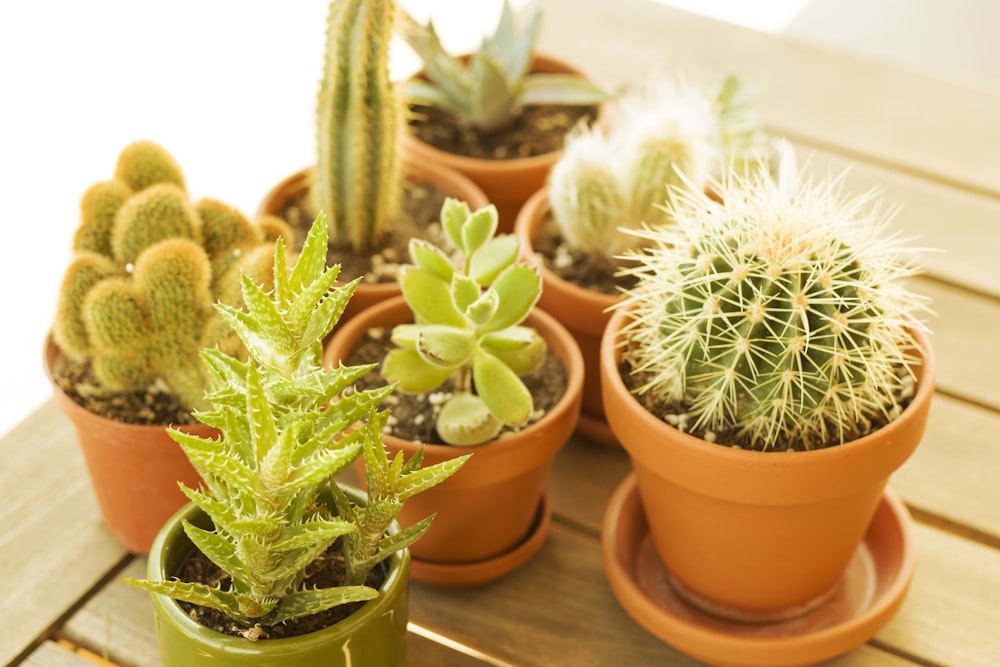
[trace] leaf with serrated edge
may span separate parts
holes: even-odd
[[[455,307],[459,312],[464,313],[470,304],[477,300],[481,295],[481,290],[480,286],[476,281],[469,277],[457,273],[451,278],[450,288],[451,298]]]
[[[521,425],[527,421],[531,413],[533,406],[531,394],[513,370],[496,357],[482,350],[477,350],[473,361],[473,376],[478,394],[493,415],[506,424]]]
[[[462,227],[463,250],[466,256],[472,256],[495,234],[498,223],[497,208],[491,204],[472,213]]]
[[[311,226],[295,264],[288,279],[288,283],[291,293],[297,294],[308,284],[323,273],[326,268],[326,261],[328,249],[328,233],[325,213],[321,212]]]
[[[499,306],[499,298],[495,290],[490,288],[475,301],[468,306],[465,311],[465,316],[473,325],[478,328],[483,326],[491,320],[495,315]]]
[[[429,467],[409,473],[402,477],[403,484],[396,487],[396,495],[399,500],[405,500],[438,484],[457,472],[466,462],[471,455],[463,455],[439,463]]]
[[[126,578],[125,582],[153,593],[163,595],[173,599],[217,610],[225,614],[240,623],[247,625],[252,624],[252,620],[246,616],[240,611],[236,596],[234,594],[201,584],[196,584],[177,581],[151,581]]]
[[[388,380],[397,384],[400,390],[410,393],[421,393],[435,389],[451,376],[453,370],[434,366],[426,362],[416,350],[394,349],[387,354],[383,363],[382,374]]]
[[[292,353],[296,347],[296,340],[292,333],[287,326],[276,306],[259,285],[243,273],[242,278],[243,299],[255,325],[255,330],[269,342],[269,346],[277,349],[280,354],[287,355]]]
[[[295,592],[285,596],[273,615],[273,623],[278,624],[300,617],[312,615],[343,604],[371,600],[378,596],[378,591],[372,588],[364,586],[341,586],[334,588],[314,589]]]
[[[448,238],[457,249],[464,252],[462,233],[462,227],[467,219],[470,215],[470,209],[466,202],[453,198],[447,196],[442,207],[440,219],[444,230]]]
[[[278,441],[278,432],[271,406],[264,391],[259,374],[255,366],[250,365],[247,375],[247,399],[246,408],[255,457],[254,463],[258,466],[270,449]]]
[[[485,331],[497,331],[521,323],[528,314],[539,298],[541,291],[541,278],[536,268],[523,264],[516,264],[504,270],[491,286],[496,290],[500,300],[500,304],[494,317],[485,327]]]
[[[254,574],[236,555],[234,545],[218,534],[205,530],[185,521],[183,525],[184,531],[196,548],[216,565],[235,579],[243,581],[251,581],[255,579]]]
[[[484,339],[481,343],[482,349],[496,357],[509,367],[517,376],[522,376],[535,370],[544,362],[547,351],[547,346],[543,338],[529,329],[532,334],[528,344],[518,347],[495,346],[489,343],[498,341],[496,340],[488,341]]]
[[[515,235],[503,235],[492,239],[471,259],[469,275],[479,284],[485,286],[491,285],[504,269],[516,262],[520,252],[520,243]]]
[[[409,244],[409,254],[412,262],[419,267],[431,271],[445,281],[450,282],[455,271],[454,267],[446,254],[434,245],[424,240],[413,238]]]
[[[467,393],[457,393],[444,403],[438,416],[436,425],[438,433],[447,444],[458,446],[477,445],[493,439],[503,427],[503,423],[492,414],[479,396]]]
[[[455,308],[451,298],[450,285],[431,271],[407,265],[401,272],[399,278],[400,288],[418,323],[427,322],[461,327],[464,323],[463,315]]]
[[[302,334],[306,331],[308,321],[321,302],[326,298],[333,297],[330,293],[347,292],[342,298],[345,303],[353,291],[353,287],[341,286],[334,288],[339,271],[339,265],[335,265],[321,274],[318,278],[307,285],[291,299],[289,307],[284,311],[283,316],[288,323],[289,329],[299,335],[301,340],[310,341],[309,337]]]
[[[448,369],[454,369],[464,364],[471,359],[475,341],[473,332],[452,327],[433,325],[423,325],[418,333],[416,344],[416,351],[424,361],[433,366]]]

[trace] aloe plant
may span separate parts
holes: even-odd
[[[509,3],[505,0],[499,23],[493,35],[485,37],[480,46],[466,62],[448,53],[441,44],[432,22],[422,25],[400,9],[400,33],[422,60],[426,79],[413,78],[403,85],[402,93],[409,101],[439,108],[452,113],[470,126],[484,133],[497,131],[511,125],[524,105],[555,104],[588,106],[600,103],[607,96],[598,86],[575,74],[530,73],[542,13],[536,10],[524,25],[520,25]]]
[[[221,431],[219,440],[202,438],[174,430],[170,433],[206,482],[201,491],[181,486],[186,495],[212,519],[213,531],[185,523],[184,530],[194,546],[231,577],[231,584],[224,587],[176,581],[128,581],[149,591],[221,611],[247,628],[259,623],[278,624],[342,604],[372,599],[378,592],[363,584],[373,566],[416,540],[430,527],[433,516],[392,534],[387,531],[405,499],[441,482],[464,465],[467,455],[422,470],[419,453],[406,462],[401,453],[389,461],[379,435],[389,414],[376,408],[392,387],[347,392],[371,366],[342,366],[327,370],[322,367],[322,340],[335,326],[359,280],[335,287],[339,266],[326,268],[327,239],[325,218],[316,218],[295,266],[286,270],[283,241],[278,241],[274,254],[274,288],[269,294],[246,275],[242,281],[246,311],[223,305],[217,307],[248,349],[251,357],[245,363],[212,347],[203,350],[203,359],[211,377],[210,410],[196,414],[200,421]],[[311,588],[304,583],[311,564],[340,538],[348,576],[343,587]],[[331,479],[362,455],[368,488],[368,504],[355,504]],[[332,491],[334,508],[320,500],[321,492]]]
[[[184,176],[171,154],[153,141],[137,141],[125,147],[118,158],[113,179],[93,184],[81,199],[81,221],[74,235],[74,254],[62,280],[52,335],[64,354],[76,360],[89,362],[104,392],[139,391],[159,382],[165,383],[184,405],[191,409],[201,404],[207,381],[198,358],[201,348],[215,343],[235,352],[240,348],[212,307],[215,300],[238,305],[242,296],[231,288],[242,267],[253,272],[254,279],[263,280],[271,265],[252,262],[261,247],[270,253],[275,237],[291,238],[291,231],[283,222],[273,219],[252,222],[224,203],[208,199],[192,202],[184,187]]]
[[[649,245],[626,256],[634,265],[626,271],[639,281],[622,304],[635,316],[624,332],[623,359],[640,378],[638,392],[668,412],[659,416],[707,439],[752,449],[812,449],[853,440],[896,415],[912,389],[913,377],[907,374],[919,349],[912,332],[927,301],[900,283],[917,269],[901,258],[906,249],[898,237],[884,233],[892,217],[874,205],[871,193],[851,199],[841,194],[842,179],[810,180],[799,174],[786,157],[774,179],[763,162],[747,173],[733,172],[717,185],[719,200],[690,188],[674,197],[668,207],[675,224],[632,231]]]
[[[455,388],[441,409],[436,422],[438,434],[447,443],[455,445],[475,445],[494,438],[505,425],[521,425],[527,422],[533,409],[532,396],[519,377],[536,369],[544,359],[547,345],[534,329],[521,325],[541,293],[541,279],[536,269],[519,261],[519,244],[513,235],[495,236],[498,220],[494,205],[471,212],[467,204],[449,197],[442,206],[441,223],[447,236],[462,258],[457,264],[442,250],[425,241],[412,239],[409,248],[412,264],[404,267],[399,278],[402,292],[415,317],[415,323],[395,326],[390,338],[397,347],[386,356],[381,373],[403,391],[417,393],[432,391],[451,378]]]

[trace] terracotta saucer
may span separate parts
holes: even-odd
[[[901,604],[912,576],[915,559],[911,521],[908,511],[895,493],[887,489],[864,538],[830,600],[807,614],[778,623],[747,624],[715,618],[683,601],[669,583],[669,575],[656,555],[634,477],[630,474],[612,495],[605,515],[602,540],[606,573],[613,591],[623,608],[645,629],[683,653],[717,667],[796,667],[816,664],[862,645],[887,623]]]
[[[414,581],[439,587],[449,587],[460,588],[480,586],[499,579],[517,568],[528,560],[543,546],[551,525],[551,507],[547,494],[543,495],[530,531],[523,541],[513,549],[490,559],[469,563],[452,564],[422,561],[412,556],[410,577]]]

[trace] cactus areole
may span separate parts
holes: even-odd
[[[912,328],[920,326],[913,316],[926,302],[899,283],[916,270],[900,259],[902,248],[899,238],[883,234],[892,216],[874,208],[871,194],[850,200],[840,195],[841,178],[826,182],[802,181],[787,167],[776,180],[763,167],[754,174],[729,176],[720,186],[721,203],[693,190],[677,192],[670,210],[677,226],[639,230],[651,246],[631,254],[638,283],[624,303],[636,316],[627,329],[624,357],[632,372],[635,392],[665,420],[706,440],[758,450],[814,449],[845,442],[867,434],[897,416],[913,391],[912,365],[920,358]]]

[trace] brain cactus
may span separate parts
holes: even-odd
[[[120,155],[113,180],[97,183],[86,191],[81,202],[81,221],[74,238],[74,257],[64,276],[52,333],[58,345],[71,358],[89,362],[105,391],[140,390],[161,379],[190,408],[200,402],[205,387],[198,355],[203,346],[216,343],[229,353],[238,354],[242,346],[212,305],[217,301],[241,305],[239,278],[241,267],[267,287],[272,264],[260,260],[269,255],[276,236],[291,238],[287,226],[272,219],[253,225],[236,210],[208,198],[192,203],[183,186],[184,178],[172,157],[156,144],[146,141],[129,145]]]
[[[394,0],[332,0],[328,14],[324,72],[317,101],[316,122],[317,156],[312,193],[314,206],[327,214],[331,240],[347,241],[356,252],[368,252],[378,243],[385,228],[398,213],[403,179],[397,148],[398,139],[402,130],[402,107],[389,76],[388,55],[396,6]]]
[[[924,300],[900,286],[900,279],[916,271],[898,258],[902,248],[896,236],[882,236],[891,218],[873,205],[871,193],[852,200],[841,195],[841,179],[799,182],[792,166],[774,180],[761,165],[745,175],[733,174],[718,185],[722,203],[694,190],[677,195],[669,209],[677,225],[634,232],[650,244],[645,250],[628,253],[637,265],[630,270],[640,281],[626,300],[635,316],[626,329],[624,354],[650,404],[664,407],[661,416],[708,440],[755,449],[813,449],[852,440],[894,417],[912,379],[906,374],[917,347],[910,330],[919,325],[912,315],[924,306]]]
[[[605,134],[601,128],[580,127],[568,136],[564,152],[549,174],[549,201],[554,219],[568,245],[604,261],[638,242],[638,237],[620,233],[618,229],[668,223],[670,219],[663,205],[672,195],[674,188],[688,185],[703,190],[711,176],[735,160],[744,160],[761,147],[759,127],[735,78],[727,78],[715,100],[683,80],[659,79],[628,92],[617,103],[619,117]]]

